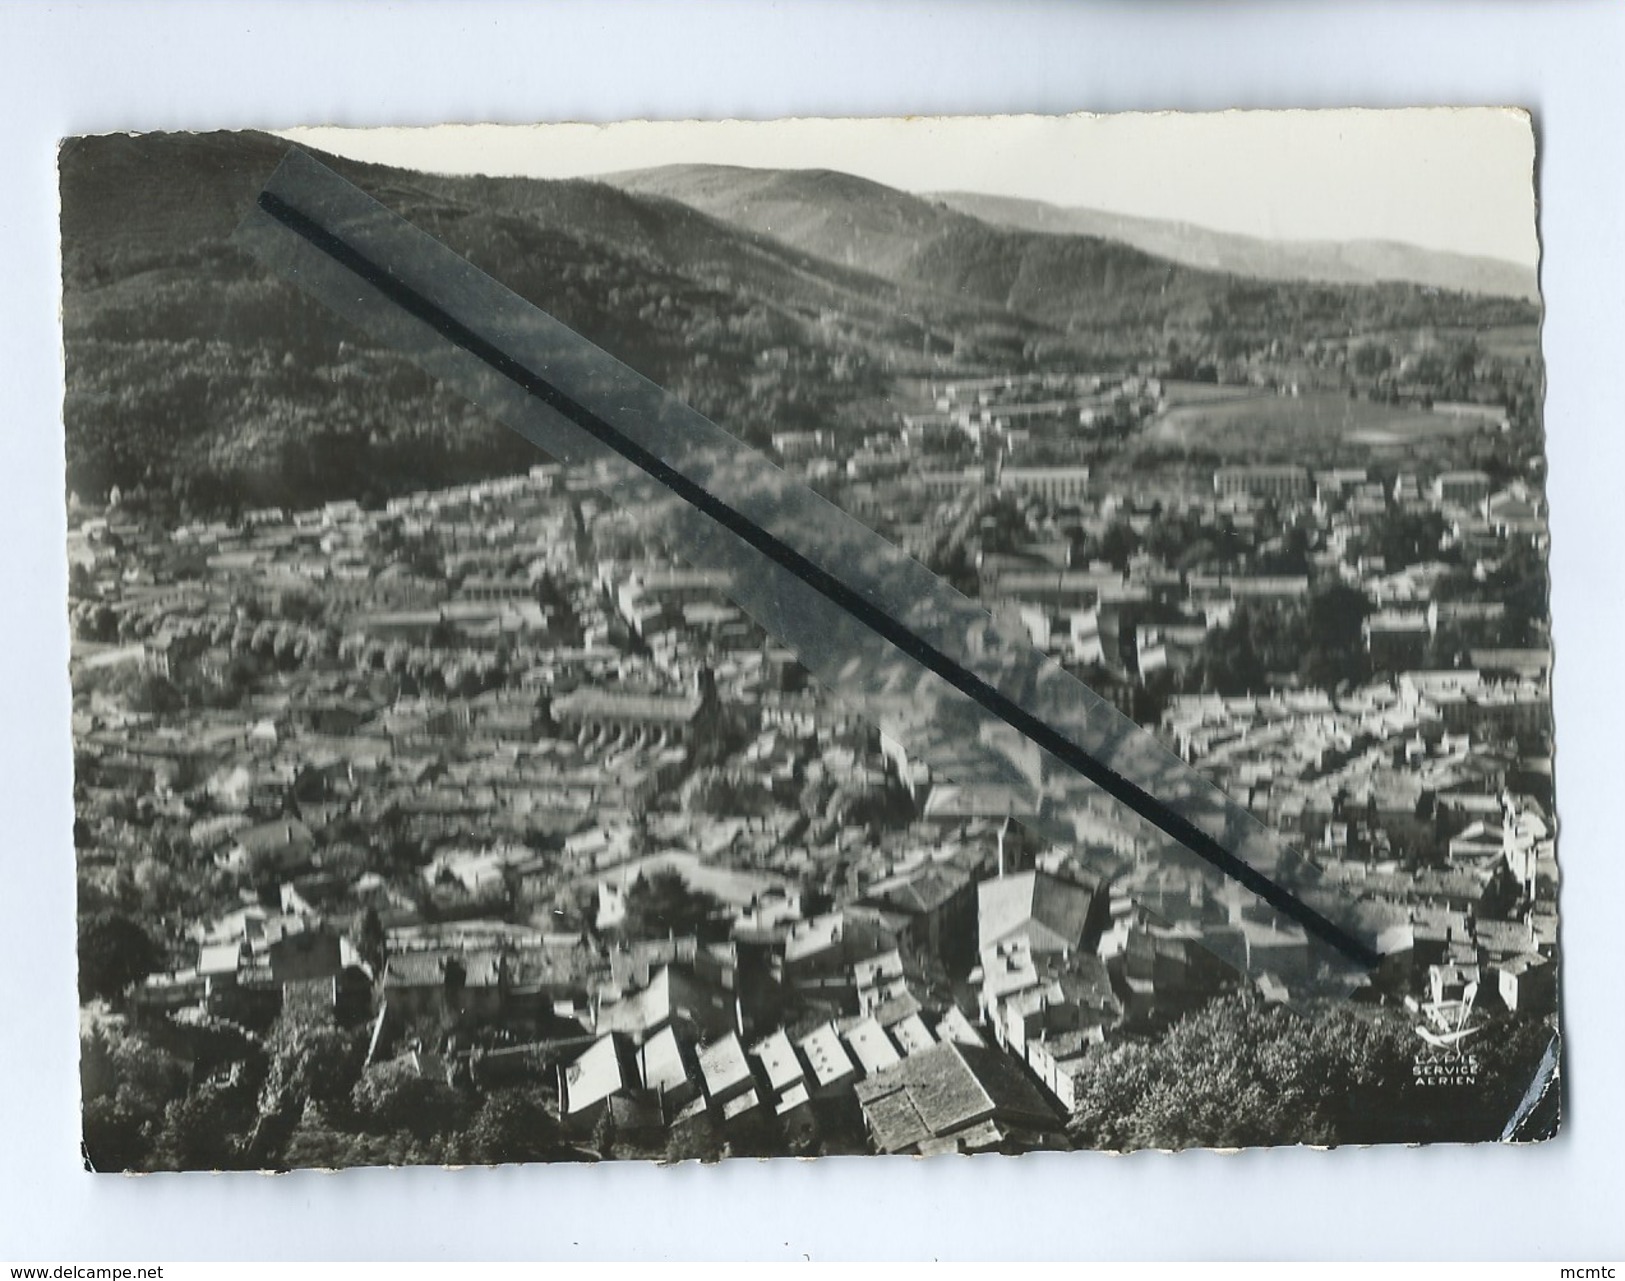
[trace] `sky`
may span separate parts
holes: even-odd
[[[443,126],[403,129],[314,128],[283,131],[289,140],[353,158],[434,172],[558,178],[596,175],[678,162],[843,170],[911,192],[970,191],[1177,221],[1271,239],[1384,239],[1535,265],[1538,259],[1533,188],[1534,140],[1530,119],[1519,110],[1430,108],[1399,111],[1356,110],[882,119]]]

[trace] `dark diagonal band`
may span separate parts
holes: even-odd
[[[862,594],[632,438],[341,237],[268,190],[258,197],[261,210],[410,315],[614,452],[1007,725],[1350,960],[1369,968],[1381,959],[1377,951],[1240,858],[1176,810],[1118,772],[866,598]]]

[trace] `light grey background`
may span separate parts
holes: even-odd
[[[1625,8],[1611,3],[1006,3],[554,4],[17,4],[0,6],[0,294],[6,397],[0,432],[0,555],[8,623],[0,633],[0,816],[0,1260],[247,1258],[1136,1258],[1535,1258],[1578,1262],[1625,1255],[1625,998],[1625,839],[1622,834],[1625,617],[1625,401],[1619,376],[1625,345]],[[1537,1147],[1270,1153],[737,1163],[672,1171],[640,1166],[237,1176],[90,1177],[78,1165],[71,821],[54,140],[72,132],[295,125],[703,117],[1425,104],[1528,105],[1540,130],[1550,454],[1568,1099],[1563,1137]]]

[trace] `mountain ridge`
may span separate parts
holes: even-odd
[[[1539,302],[1537,273],[1501,259],[1453,253],[1390,240],[1318,241],[1272,240],[1219,231],[1196,224],[1060,206],[1037,200],[962,192],[910,194],[871,180],[829,170],[756,169],[739,166],[683,164],[605,174],[600,180],[640,194],[660,194],[815,252],[852,254],[853,246],[831,230],[874,237],[866,265],[878,274],[893,274],[908,253],[907,239],[968,234],[971,224],[1043,236],[1084,237],[1212,275],[1295,283],[1343,285],[1407,284],[1477,295]],[[835,224],[830,211],[810,212],[812,190],[845,203],[852,221]],[[868,214],[853,214],[854,192],[867,199]],[[939,210],[935,227],[926,211]]]
[[[1539,302],[1538,271],[1509,260],[1431,248],[1393,239],[1272,239],[1224,231],[1183,220],[1167,220],[1025,199],[966,192],[939,192],[928,197],[962,213],[1007,226],[1057,234],[1087,234],[1112,239],[1189,266],[1267,279],[1343,284],[1407,283],[1468,293]]]
[[[896,381],[910,376],[1089,367],[1158,358],[1177,346],[1193,358],[1238,359],[1284,336],[1305,339],[1386,328],[1529,322],[1529,307],[1392,286],[1312,286],[1263,282],[1189,268],[1104,239],[1009,230],[846,173],[691,169],[675,195],[606,180],[439,176],[315,154],[400,215],[718,423],[757,445],[784,430],[874,431],[894,426]],[[530,447],[267,272],[228,239],[289,144],[262,133],[111,135],[71,140],[60,149],[68,485],[85,496],[164,490],[182,508],[307,504],[339,497],[371,499],[517,469],[535,457]]]

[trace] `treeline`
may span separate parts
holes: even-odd
[[[230,1170],[595,1159],[567,1139],[558,1119],[556,1092],[547,1082],[482,1091],[397,1063],[363,1073],[367,1031],[284,1018],[263,1036],[221,1020],[187,1030],[184,1039],[159,1028],[133,1029],[109,1020],[97,1024],[81,1038],[84,1158],[96,1171]]]
[[[1111,1150],[1435,1142],[1476,1142],[1497,1140],[1534,1078],[1555,1030],[1544,1020],[1507,1014],[1495,1017],[1466,1046],[1478,1064],[1476,1082],[1447,1088],[1416,1084],[1417,1055],[1431,1053],[1401,1014],[1390,1009],[1344,1004],[1303,1018],[1246,993],[1222,998],[1181,1021],[1160,1039],[1125,1042],[1090,1057],[1078,1084],[1078,1102],[1068,1131],[1080,1145]]]

